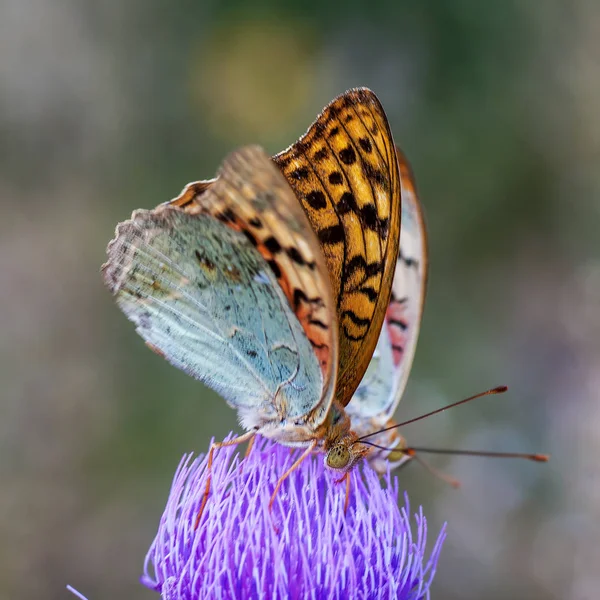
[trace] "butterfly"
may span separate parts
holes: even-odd
[[[392,415],[402,395],[414,355],[424,299],[427,270],[426,237],[423,216],[408,163],[394,143],[384,110],[373,92],[362,87],[342,94],[327,106],[302,138],[272,159],[258,146],[243,147],[225,158],[216,179],[189,183],[178,197],[151,210],[136,210],[130,219],[118,225],[103,269],[104,279],[120,307],[150,348],[179,368],[216,390],[236,411],[246,434],[212,446],[209,455],[209,469],[214,448],[250,440],[257,433],[287,445],[306,447],[293,466],[280,477],[270,503],[287,476],[314,450],[324,451],[326,464],[346,475],[361,458],[368,456],[379,471],[385,470],[388,459],[398,465],[408,459],[401,436],[394,429],[384,433],[386,450],[374,449],[359,439],[391,424]],[[201,512],[208,496],[209,478]]]

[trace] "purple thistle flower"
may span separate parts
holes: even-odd
[[[385,598],[414,599],[429,598],[429,590],[445,535],[445,527],[440,533],[427,560],[425,556],[427,525],[421,509],[415,516],[417,528],[416,538],[412,533],[407,495],[403,509],[398,507],[398,480],[388,475],[383,478],[384,487],[374,471],[366,464],[352,472],[350,506],[344,514],[345,484],[336,485],[339,475],[326,469],[321,456],[310,457],[284,482],[270,513],[268,503],[279,476],[289,469],[298,452],[259,437],[249,456],[241,461],[233,446],[215,450],[210,496],[197,531],[194,526],[206,483],[206,457],[184,456],[176,473],[158,532],[147,555],[141,583],[161,593],[164,600],[190,600],[216,598]]]

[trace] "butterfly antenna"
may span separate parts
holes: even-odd
[[[407,447],[401,451],[417,462],[434,476],[455,488],[460,488],[460,481],[434,467],[419,455],[421,453],[428,453],[452,455],[459,455],[485,457],[500,458],[517,458],[530,460],[538,462],[547,462],[550,457],[546,454],[537,454],[521,453],[460,450],[430,448],[418,447]],[[367,441],[361,443],[383,450],[386,450],[391,452],[399,450],[396,448],[389,448]]]
[[[480,457],[503,458],[513,458],[524,459],[539,462],[548,462],[550,455],[546,454],[540,454],[505,452],[498,452],[471,450],[461,450],[445,449],[418,447],[408,447],[402,451],[412,457],[416,457],[416,453],[429,453],[451,455],[474,456]]]
[[[435,477],[440,479],[455,488],[459,488],[461,484],[458,480],[446,474],[432,466],[426,461],[416,454],[416,450],[413,448],[408,448],[400,451],[416,461]],[[371,442],[365,441],[364,444],[383,450],[386,450],[392,452],[399,452],[398,448],[388,448]]]
[[[368,438],[381,433],[407,425],[445,411],[449,409],[482,397],[504,393],[508,390],[507,386],[498,386],[451,404],[414,418],[368,434],[357,439],[357,441],[362,441]]]

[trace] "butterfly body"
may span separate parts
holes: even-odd
[[[406,455],[377,452],[358,439],[388,424],[403,390],[415,346],[424,293],[425,241],[420,210],[402,155],[395,148],[383,109],[371,91],[353,89],[330,103],[304,137],[272,160],[258,147],[241,148],[225,159],[217,179],[189,184],[177,198],[152,210],[139,210],[117,228],[115,239],[108,246],[108,261],[103,267],[105,282],[146,343],[171,363],[219,392],[235,410],[247,436],[257,432],[280,443],[325,452],[327,466],[345,472],[369,453],[377,467],[407,459]],[[407,234],[409,247],[400,249],[401,211],[408,225],[413,218],[414,232]],[[404,298],[407,285],[409,293],[407,327],[397,332],[404,307],[390,298]],[[387,447],[401,447],[403,439],[394,431],[386,433]],[[405,258],[413,251],[421,263],[418,273],[412,273]],[[407,208],[402,204],[404,191],[409,188]],[[409,330],[402,349],[399,340]]]

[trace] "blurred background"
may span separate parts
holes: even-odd
[[[397,415],[403,420],[502,383],[510,387],[508,395],[484,399],[404,429],[411,443],[451,448],[551,452],[550,464],[464,458],[437,458],[431,462],[463,481],[457,492],[413,464],[401,473],[414,507],[423,504],[432,532],[450,523],[432,596],[447,599],[597,599],[600,557],[600,173],[600,4],[592,0],[484,3],[473,0],[360,2],[308,0],[289,9],[269,0],[84,2],[73,0],[4,0],[0,6],[0,377],[0,599],[67,598],[66,582],[92,598],[157,598],[138,583],[144,555],[154,535],[175,468],[184,451],[205,451],[212,435],[219,439],[236,426],[235,414],[219,398],[148,351],[102,285],[99,269],[116,224],[138,207],[149,208],[178,194],[187,181],[211,177],[225,154],[241,144],[258,143],[274,154],[294,141],[332,97],[355,85],[372,87],[384,104],[396,139],[411,159],[428,217],[431,251],[430,287],[413,375]]]

